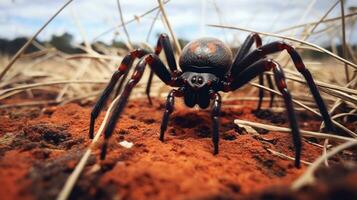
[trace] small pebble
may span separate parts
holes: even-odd
[[[132,147],[133,145],[133,143],[131,142],[129,142],[125,140],[118,143],[120,144],[120,145],[128,149]]]

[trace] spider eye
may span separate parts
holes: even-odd
[[[196,83],[197,79],[196,76],[193,76],[191,80],[192,83]]]
[[[198,84],[202,84],[203,82],[203,78],[202,77],[198,77]]]

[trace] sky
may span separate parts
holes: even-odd
[[[308,22],[318,21],[336,1],[332,0],[171,0],[165,7],[170,21],[176,34],[179,38],[192,39],[207,36],[213,36],[232,43],[240,41],[249,34],[239,31],[218,29],[206,26],[206,24],[222,24],[247,28],[259,31],[274,32],[284,28]],[[38,37],[42,40],[48,40],[53,34],[58,35],[68,32],[73,35],[76,42],[81,42],[85,38],[91,41],[105,31],[121,23],[116,0],[74,0],[63,12],[58,15]],[[12,39],[19,36],[32,36],[67,0],[0,0],[0,37]],[[157,0],[120,0],[125,21],[144,13],[157,5]],[[156,11],[130,24],[127,28],[133,42],[146,42],[147,34],[157,12]],[[126,38],[121,28],[111,32],[98,39],[108,43],[115,37],[119,40]],[[153,32],[148,42],[152,44],[156,44],[156,34],[166,31],[159,17],[154,26]],[[309,41],[322,45],[330,43],[331,37],[322,34],[309,38]],[[357,43],[357,25],[347,31],[347,40],[352,43]],[[357,7],[357,0],[346,0],[346,14],[351,6]],[[340,15],[340,8],[338,5],[327,17],[335,17]],[[341,36],[333,38],[339,44]],[[299,38],[299,31],[293,36]],[[120,33],[115,36],[114,31]],[[318,28],[323,29],[323,24]]]

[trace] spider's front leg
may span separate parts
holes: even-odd
[[[212,120],[212,140],[214,147],[214,154],[218,154],[219,152],[219,118],[221,107],[221,96],[218,94],[220,93],[213,93],[212,97],[211,97],[214,101],[212,108],[211,116]]]
[[[159,138],[163,143],[164,139],[164,135],[168,125],[169,119],[170,116],[174,109],[174,105],[175,99],[173,98],[178,97],[179,97],[183,96],[183,92],[180,90],[179,90],[173,89],[175,90],[171,90],[167,97],[166,105],[165,108],[166,108],[164,113],[163,116],[161,125],[160,130],[160,138]]]
[[[101,151],[101,160],[105,159],[107,148],[108,140],[111,136],[114,130],[116,124],[121,114],[124,109],[130,95],[134,87],[141,79],[145,69],[146,65],[149,65],[154,72],[165,84],[169,85],[176,86],[177,82],[173,80],[170,73],[160,59],[154,54],[149,54],[144,57],[140,60],[136,66],[131,78],[127,82],[115,107],[105,128],[104,135],[104,142]]]
[[[292,99],[291,95],[287,88],[283,71],[279,64],[272,60],[264,59],[265,60],[260,60],[251,65],[243,71],[236,78],[235,76],[233,81],[227,84],[226,89],[229,89],[231,91],[235,90],[241,87],[246,84],[254,78],[258,76],[266,71],[273,69],[274,76],[276,84],[283,97],[288,115],[289,120],[292,134],[293,138],[293,142],[295,149],[295,166],[300,167],[301,146],[302,146],[301,142],[300,133],[295,113],[293,106]]]
[[[161,34],[160,34],[155,50],[155,55],[159,56],[159,55],[163,49],[166,57],[166,58],[170,71],[173,76],[177,76],[178,75],[178,71],[175,58],[173,49],[171,45],[170,40],[167,34],[163,33]],[[151,69],[150,73],[149,78],[147,82],[146,90],[146,94],[150,104],[152,104],[150,93],[152,80],[154,73]]]
[[[255,44],[257,48],[261,47],[262,43],[262,40],[258,33],[251,33],[245,40],[241,46],[234,59],[229,74],[232,77],[236,76],[249,66],[250,65],[239,65],[239,63],[245,56],[249,54],[249,52],[253,45],[255,42]],[[259,99],[258,103],[257,110],[261,110],[262,103],[264,96],[264,90],[263,88],[259,88]],[[266,78],[268,82],[268,85],[270,89],[274,89],[270,75],[266,75]],[[273,92],[270,92],[270,100],[269,107],[272,107],[275,95]],[[259,84],[264,86],[264,74],[260,74],[259,77]]]
[[[93,108],[90,118],[89,136],[92,140],[94,136],[94,129],[95,121],[107,100],[116,84],[120,78],[124,75],[124,76],[121,81],[121,82],[125,79],[125,75],[127,74],[136,58],[140,58],[149,53],[146,50],[138,49],[131,52],[127,55],[125,56],[118,69],[112,76],[110,81]]]

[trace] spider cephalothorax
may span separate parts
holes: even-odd
[[[219,40],[212,38],[204,38],[195,40],[191,42],[184,47],[180,56],[179,64],[181,70],[178,69],[174,55],[168,36],[161,33],[154,54],[142,49],[135,50],[125,56],[119,68],[113,75],[108,85],[94,107],[91,116],[89,133],[91,138],[93,138],[95,120],[119,79],[120,81],[118,88],[120,89],[136,57],[140,59],[135,68],[132,76],[127,82],[113,111],[109,121],[106,125],[104,134],[105,138],[102,148],[101,159],[105,159],[108,140],[112,134],[116,123],[120,116],[126,104],[132,90],[141,78],[145,69],[146,65],[150,65],[151,71],[146,90],[149,101],[151,104],[150,93],[150,87],[153,74],[156,74],[165,84],[177,88],[170,91],[166,102],[166,106],[160,130],[160,140],[164,142],[164,134],[167,128],[170,114],[173,113],[175,97],[183,97],[185,103],[189,108],[197,105],[201,108],[206,108],[212,105],[212,139],[214,146],[214,154],[218,154],[219,132],[219,117],[221,106],[221,98],[218,92],[228,92],[236,90],[249,82],[249,81],[258,76],[260,84],[264,84],[263,72],[273,70],[274,78],[277,87],[281,93],[285,103],[292,133],[295,150],[295,166],[300,167],[301,142],[299,129],[293,106],[292,99],[286,85],[283,71],[279,64],[273,60],[266,58],[266,55],[285,50],[289,53],[298,71],[303,75],[318,106],[328,131],[332,131],[334,127],[323,101],[309,71],[306,68],[301,58],[293,47],[283,42],[274,42],[261,46],[262,42],[258,34],[252,33],[244,42],[234,58],[229,47]],[[164,49],[168,65],[168,69],[158,56]],[[259,91],[259,99],[257,111],[261,109],[262,100],[264,95],[262,87]],[[266,77],[270,88],[274,88],[271,78],[268,74]],[[250,51],[254,42],[257,48]],[[273,99],[273,93],[271,93],[271,106]]]

